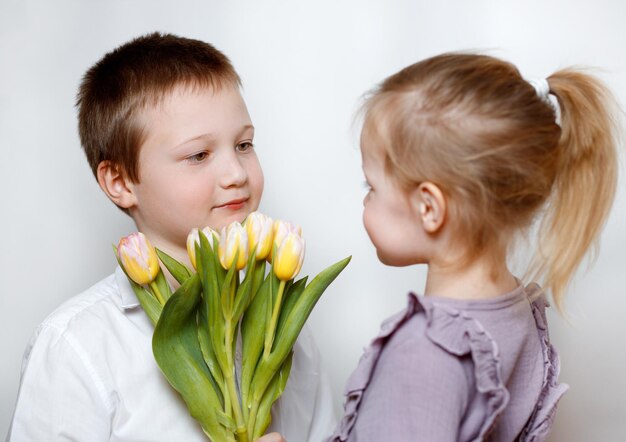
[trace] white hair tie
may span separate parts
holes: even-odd
[[[543,100],[547,100],[550,91],[550,87],[548,81],[544,78],[534,78],[526,81],[534,88],[538,96]]]
[[[560,126],[560,118],[561,114],[559,105],[558,100],[554,94],[550,94],[550,87],[547,79],[543,78],[533,78],[526,81],[534,88],[537,95],[540,99],[550,105],[554,112],[555,116],[556,123]]]

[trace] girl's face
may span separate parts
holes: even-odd
[[[403,266],[426,262],[423,249],[425,234],[420,224],[416,201],[402,189],[398,185],[384,170],[384,156],[379,147],[369,145],[368,140],[362,139],[361,144],[362,161],[363,169],[369,190],[364,199],[363,221],[367,232],[376,249],[378,257],[384,264],[395,266]]]

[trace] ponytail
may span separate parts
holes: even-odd
[[[561,135],[557,149],[558,155],[557,172],[545,215],[539,229],[539,248],[531,266],[531,273],[534,279],[542,277],[544,287],[551,291],[557,309],[562,312],[564,291],[583,258],[590,248],[596,253],[598,237],[606,220],[615,195],[617,176],[617,125],[615,119],[616,105],[607,89],[596,79],[577,70],[567,69],[556,72],[548,78],[551,93],[557,97],[560,108]]]

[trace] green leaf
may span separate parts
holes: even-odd
[[[208,309],[204,300],[202,300],[198,312],[197,317],[198,339],[203,357],[208,368],[219,389],[220,402],[223,403],[224,387],[225,386],[222,372],[220,366],[213,348],[213,344],[210,336],[208,320]]]
[[[132,288],[136,295],[143,309],[153,324],[156,325],[159,319],[162,312],[163,307],[155,297],[151,294],[143,287],[133,281],[129,278]]]
[[[192,417],[198,421],[206,433],[214,440],[222,440],[226,438],[226,431],[217,418],[216,410],[221,410],[223,406],[220,402],[214,381],[204,361],[198,340],[195,318],[200,300],[201,285],[199,276],[195,275],[187,280],[172,296],[165,305],[160,318],[155,328],[152,343],[154,356],[163,373],[172,387],[178,391],[186,403]]]
[[[163,271],[159,268],[155,281],[157,287],[163,298],[165,302],[170,298],[172,293],[169,284],[166,279]]]
[[[174,277],[178,283],[182,285],[193,273],[189,268],[164,252],[156,248],[157,254],[160,260],[170,273]]]
[[[292,365],[293,359],[293,351],[291,351],[282,366],[279,372],[278,387],[275,393],[274,398],[274,402],[281,396],[285,389],[288,381]]]
[[[263,261],[258,261],[255,267],[255,272],[252,283],[252,294],[250,297],[248,304],[245,309],[247,309],[254,299],[260,288],[263,282],[265,277],[266,261],[262,260]]]
[[[273,350],[267,359],[262,358],[257,367],[252,383],[251,390],[253,395],[251,400],[260,400],[276,371],[281,365],[291,350],[304,324],[316,303],[323,293],[350,261],[350,256],[321,271],[304,290],[289,313],[281,330],[276,334],[275,343]]]
[[[236,434],[237,429],[236,424],[231,416],[227,415],[227,414],[220,410],[216,410],[216,415],[218,422],[233,434],[233,435]]]
[[[215,233],[211,239],[212,241],[212,247],[211,249],[212,253],[212,257],[214,261],[215,267],[215,274],[217,278],[217,281],[220,287],[222,287],[224,279],[226,275],[226,270],[222,267],[217,251],[219,244],[219,238]]]
[[[282,347],[277,357],[282,362],[295,342],[304,324],[318,300],[327,288],[348,264],[352,260],[350,256],[330,266],[318,274],[304,290],[297,300],[286,319],[285,325],[276,339]]]
[[[250,299],[252,295],[252,289],[253,281],[255,278],[257,263],[254,251],[249,257],[246,269],[246,274],[243,281],[239,286],[236,293],[232,319],[234,323],[238,323],[242,315],[244,310],[248,307]]]
[[[216,277],[215,266],[215,255],[207,237],[200,230],[199,234],[200,244],[195,243],[196,261],[197,266],[203,265],[202,266],[204,273],[200,273],[200,267],[198,267],[198,274],[200,274],[203,286],[211,286],[216,293],[220,292],[218,290],[221,285]]]
[[[232,347],[231,349],[233,357],[236,353],[237,342],[239,329],[239,324],[237,323],[233,323],[234,325],[232,328],[232,335],[233,333],[232,342]]]
[[[274,376],[263,397],[259,406],[254,426],[253,436],[252,439],[255,440],[263,435],[271,422],[271,408],[273,404],[282,394],[286,386],[292,364],[293,350],[287,357],[279,371]]]
[[[156,298],[147,290],[142,286],[138,284],[129,277],[124,268],[118,255],[116,245],[113,246],[115,256],[118,264],[126,276],[140,304],[154,326],[157,323],[163,308]]]
[[[233,305],[234,297],[234,292],[236,284],[235,281],[236,266],[232,265],[228,271],[221,287],[221,304],[223,313],[225,318],[228,319],[232,318]],[[238,251],[235,253],[234,262],[237,261],[239,252]]]
[[[308,279],[308,276],[306,276],[291,285],[286,291],[278,322],[276,334],[280,334],[280,330],[285,326],[286,320],[302,293],[306,286],[306,283]]]
[[[270,281],[273,276],[270,272],[265,279],[249,307],[245,312],[241,323],[242,343],[242,373],[241,378],[242,404],[246,415],[250,408],[249,393],[250,386],[255,370],[263,349],[265,336],[264,332],[267,326],[266,313],[270,298]]]
[[[214,259],[215,255],[207,237],[201,231],[199,235],[200,241],[200,245],[196,244],[196,262],[198,274],[202,283],[203,291],[204,307],[207,311],[208,325],[209,333],[215,355],[220,366],[224,370],[227,364],[226,355],[223,349],[225,341],[224,336],[224,318],[220,304],[220,287],[218,279],[216,275],[216,265],[221,267],[221,264]]]

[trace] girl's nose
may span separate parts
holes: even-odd
[[[240,159],[234,151],[228,152],[230,153],[225,154],[223,160],[220,165],[220,185],[224,188],[235,187],[239,187],[243,185],[247,182],[248,176],[247,172]]]

